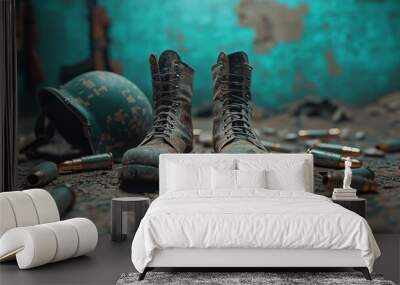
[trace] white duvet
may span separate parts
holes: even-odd
[[[152,258],[155,249],[176,248],[243,248],[338,249],[359,249],[367,267],[372,272],[374,260],[380,255],[380,251],[373,236],[370,228],[365,219],[354,213],[332,202],[326,197],[309,193],[296,191],[275,191],[250,189],[246,191],[241,191],[221,193],[218,197],[204,194],[200,195],[195,191],[173,192],[162,195],[153,202],[142,221],[134,238],[132,246],[132,261],[136,269],[141,273]]]

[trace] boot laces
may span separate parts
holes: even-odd
[[[256,138],[250,123],[251,112],[250,101],[250,96],[249,83],[248,85],[249,78],[245,76],[232,73],[225,73],[221,81],[221,88],[223,107],[223,116],[224,132],[228,137],[243,138],[247,140],[251,139],[255,140]]]
[[[156,96],[154,104],[155,115],[154,116],[152,130],[150,133],[152,136],[161,138],[170,137],[172,131],[176,121],[177,117],[177,110],[179,106],[177,92],[179,89],[179,84],[180,74],[176,72],[169,72],[157,74],[153,76],[153,84],[157,86]]]

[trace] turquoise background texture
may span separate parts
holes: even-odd
[[[215,62],[220,51],[231,52],[242,50],[248,53],[250,61],[254,68],[252,89],[254,102],[259,106],[272,110],[282,110],[288,103],[310,96],[328,97],[353,105],[370,103],[389,92],[400,89],[400,0],[372,0],[253,0],[203,0],[199,1],[183,0],[168,1],[162,0],[98,0],[99,4],[105,7],[111,20],[110,34],[112,59],[122,63],[123,75],[138,85],[150,99],[151,86],[148,57],[153,52],[159,54],[166,49],[176,49],[184,60],[196,70],[193,102],[194,108],[210,102],[212,96],[211,67]],[[32,0],[39,36],[38,51],[43,63],[46,79],[45,85],[57,86],[61,66],[77,63],[89,56],[89,45],[86,0]]]

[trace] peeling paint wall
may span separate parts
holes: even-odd
[[[351,104],[368,103],[389,92],[400,88],[400,0],[376,1],[370,0],[217,0],[190,1],[186,0],[165,1],[161,0],[98,0],[100,4],[105,7],[112,21],[111,34],[111,45],[112,58],[122,62],[124,75],[135,83],[150,97],[151,91],[148,56],[152,52],[160,53],[165,49],[177,49],[185,61],[196,69],[195,82],[194,107],[211,101],[211,65],[215,63],[219,50],[229,52],[243,50],[247,52],[254,68],[252,89],[254,101],[259,105],[273,109],[281,109],[293,100],[300,100],[306,96],[317,96],[330,97]],[[39,35],[39,53],[43,61],[47,80],[46,84],[58,85],[59,69],[62,65],[75,63],[89,56],[89,46],[86,4],[84,0],[33,0]]]

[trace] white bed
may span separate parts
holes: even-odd
[[[141,223],[132,243],[132,261],[137,270],[142,273],[140,279],[144,278],[145,272],[154,267],[342,267],[354,267],[362,270],[366,278],[370,278],[374,260],[381,254],[366,220],[356,214],[332,202],[328,198],[313,194],[313,165],[312,156],[307,154],[167,154],[160,156],[160,197],[153,202]],[[234,162],[235,168],[250,163],[257,168],[265,166],[267,168],[284,167],[283,175],[277,177],[286,185],[296,185],[297,181],[302,187],[290,190],[270,190],[259,188],[245,188],[233,191],[210,191],[199,185],[204,177],[193,179],[193,189],[174,191],[171,179],[179,179],[170,172],[174,163],[190,167],[209,165],[217,165]],[[302,173],[293,173],[298,170],[292,165],[302,164]],[[186,175],[182,169],[181,177],[184,182]]]

